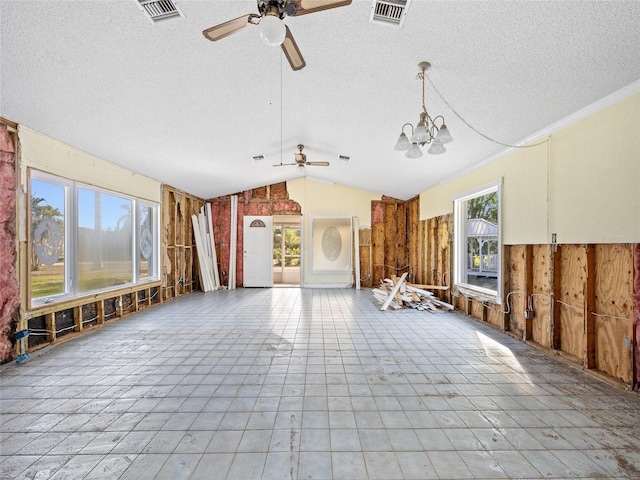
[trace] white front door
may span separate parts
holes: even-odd
[[[272,263],[273,249],[272,243],[273,241],[273,228],[272,217],[268,216],[245,216],[243,227],[243,249],[244,253],[243,262],[243,283],[244,287],[273,287]]]

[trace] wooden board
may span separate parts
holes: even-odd
[[[371,268],[371,244],[362,245],[361,243],[360,248],[360,271],[361,283],[362,287],[367,288],[372,287],[371,276],[372,275]]]
[[[532,322],[532,340],[537,343],[546,347],[551,347],[550,337],[552,296],[553,292],[552,283],[552,274],[551,245],[533,245],[532,258],[533,275],[532,298],[532,305],[535,313]]]
[[[407,213],[406,202],[397,201],[396,206],[396,217],[395,221],[392,220],[395,226],[395,257],[394,261],[396,269],[393,273],[399,275],[405,272],[411,273],[411,269],[407,268],[408,262],[408,250]],[[413,281],[413,276],[410,274],[409,278]]]
[[[507,273],[509,277],[509,289],[507,294],[511,293],[508,299],[508,305],[510,306],[509,321],[509,331],[513,333],[520,338],[523,338],[525,329],[524,311],[527,305],[527,297],[526,293],[527,289],[526,280],[526,245],[516,245],[512,246],[505,246],[505,249],[509,249],[509,256]]]
[[[501,305],[493,304],[489,304],[487,311],[487,322],[492,325],[497,327],[501,327],[504,322],[502,310]]]
[[[628,384],[633,383],[633,306],[631,300],[633,289],[633,253],[631,245],[623,244],[603,244],[595,246],[595,264],[596,268],[594,314],[595,319],[596,369]]]
[[[481,321],[486,321],[487,317],[487,310],[483,302],[476,300],[472,300],[471,305],[471,315]]]
[[[407,218],[407,242],[408,246],[406,258],[407,258],[407,264],[412,266],[410,281],[416,282],[421,273],[419,265],[419,246],[420,242],[419,235],[420,222],[419,217],[419,197],[415,197],[407,202],[406,216]]]
[[[383,243],[384,247],[384,277],[388,278],[398,273],[395,269],[397,266],[397,249],[398,223],[396,219],[397,211],[397,203],[386,202],[384,206],[384,239]]]
[[[384,203],[380,201],[372,201],[372,224],[371,241],[372,275],[372,285],[378,285],[385,276],[384,271],[384,218],[385,214]]]
[[[560,350],[574,358],[578,362],[583,363],[585,350],[585,320],[584,315],[587,256],[585,245],[562,245],[557,252],[560,256],[560,295],[556,299],[556,304],[554,308],[558,310],[558,318],[560,325]]]

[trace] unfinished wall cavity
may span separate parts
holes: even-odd
[[[236,263],[236,286],[243,286],[243,216],[302,215],[300,204],[289,198],[286,183],[282,182],[245,191],[239,192],[237,220],[238,229],[237,236]],[[210,199],[211,206],[212,222],[214,229],[214,236],[216,240],[216,251],[221,283],[224,285],[228,283],[231,223],[231,195]]]
[[[567,244],[563,245],[512,245],[504,247],[505,291],[502,305],[487,304],[486,300],[459,295],[456,306],[475,318],[487,322],[515,337],[581,366],[586,370],[623,384],[630,388],[637,388],[640,363],[640,346],[638,341],[640,326],[639,310],[640,294],[640,252],[637,244]],[[533,310],[531,316],[525,316],[525,309]]]
[[[408,281],[412,283],[429,286],[439,298],[449,302],[451,298],[449,279],[453,218],[451,214],[420,221],[420,198],[416,197],[407,201],[403,201],[388,197],[371,201],[371,214],[372,224],[369,244],[360,250],[362,287],[375,287],[385,278],[389,278],[393,275],[399,276],[406,272]]]
[[[162,253],[162,297],[165,301],[199,289],[199,278],[194,236],[191,218],[192,214],[198,214],[204,202],[202,199],[186,193],[164,184],[162,190]]]
[[[10,132],[7,125],[0,124],[0,286],[0,362],[10,358],[12,351],[12,327],[19,317],[20,295],[19,286],[16,269],[16,228],[15,215],[16,181],[15,161],[16,155],[15,135]]]

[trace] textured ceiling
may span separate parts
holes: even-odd
[[[430,79],[460,116],[485,134],[507,144],[518,142],[604,97],[640,80],[640,1],[412,1],[403,28],[370,23],[371,0],[354,0],[350,6],[286,19],[308,66],[293,73],[280,50],[263,44],[257,28],[250,28],[215,43],[204,39],[202,29],[257,10],[255,0],[178,1],[184,17],[152,25],[133,0],[0,0],[1,34],[1,81],[0,116],[26,125],[83,150],[199,196],[209,198],[298,177],[294,167],[271,167],[276,163],[293,161],[297,143],[303,143],[309,161],[331,161],[330,167],[308,167],[306,175],[406,200],[504,150],[468,128],[427,84],[427,108],[432,115],[443,114],[454,140],[445,155],[408,159],[392,149],[404,122],[416,122],[421,109],[421,86],[416,77],[419,61],[431,61]],[[265,154],[266,160],[256,162],[250,157]],[[352,157],[349,163],[336,158],[340,154]]]

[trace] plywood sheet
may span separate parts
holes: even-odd
[[[584,310],[587,262],[586,245],[562,245],[557,252],[560,256],[560,270],[559,274],[560,282],[559,290],[560,294],[555,306],[559,313],[558,318],[560,325],[560,350],[574,357],[579,361],[583,361],[585,350]]]
[[[546,347],[550,347],[550,332],[552,313],[552,295],[553,291],[552,264],[552,256],[551,245],[533,245],[533,271],[532,304],[535,313],[532,322],[532,340],[537,343]]]
[[[633,307],[632,303],[633,281],[633,253],[632,246],[627,244],[602,244],[595,246],[596,268],[594,315],[595,319],[596,341],[596,369],[608,374],[629,384],[633,382]]]
[[[509,261],[508,265],[509,283],[509,293],[513,293],[509,296],[510,311],[509,318],[509,331],[522,338],[525,328],[524,310],[526,307],[526,245],[514,245],[505,247],[505,249],[509,249]]]

